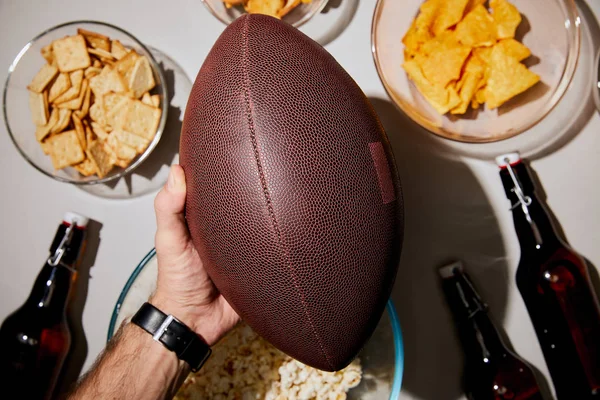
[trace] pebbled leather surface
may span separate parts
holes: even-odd
[[[186,217],[194,243],[217,288],[249,325],[279,349],[306,364],[328,371],[342,369],[356,356],[377,325],[393,286],[401,249],[403,226],[402,198],[392,155],[384,132],[374,111],[362,91],[331,55],[315,42],[294,28],[276,19],[261,15],[244,15],[226,28],[207,57],[196,79],[184,117],[179,156],[187,179]]]

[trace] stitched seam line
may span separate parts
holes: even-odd
[[[267,204],[267,208],[272,225],[277,238],[278,244],[283,253],[285,263],[288,267],[293,283],[301,302],[305,316],[308,321],[313,334],[330,368],[334,369],[329,356],[325,350],[323,343],[318,333],[310,316],[304,295],[299,285],[296,273],[289,260],[288,254],[284,245],[275,215],[271,199],[263,169],[258,148],[254,123],[252,115],[252,107],[250,99],[250,84],[248,72],[248,21],[250,17],[247,15],[242,32],[243,44],[243,67],[244,97],[247,121],[255,159],[265,200]]]

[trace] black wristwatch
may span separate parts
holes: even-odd
[[[193,372],[197,372],[207,360],[211,353],[210,347],[195,333],[183,323],[171,315],[167,315],[149,303],[145,302],[133,317],[131,321],[152,335],[153,339],[161,343],[169,350],[174,352],[180,360],[187,362],[190,366]]]

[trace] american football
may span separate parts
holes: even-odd
[[[403,212],[402,195],[392,154],[384,131],[367,98],[351,77],[323,47],[293,27],[275,18],[257,14],[242,16],[226,28],[208,55],[196,78],[185,112],[180,147],[180,162],[185,172],[187,184],[186,218],[195,246],[216,286],[231,305],[252,328],[282,351],[306,364],[327,371],[339,370],[352,361],[372,334],[381,317],[395,280],[403,236]]]

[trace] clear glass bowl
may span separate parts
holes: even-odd
[[[309,3],[301,3],[281,19],[297,28],[301,26],[311,19],[316,14],[323,10],[323,9],[329,0],[313,0]],[[227,25],[232,22],[240,16],[246,13],[242,6],[238,6],[227,8],[222,0],[201,0],[214,16],[222,22]]]
[[[13,61],[9,68],[3,95],[3,111],[7,130],[13,142],[21,154],[34,168],[48,176],[59,181],[82,185],[103,183],[115,180],[128,174],[137,168],[152,152],[160,140],[167,119],[168,103],[168,96],[164,77],[161,69],[150,51],[138,40],[134,36],[119,28],[106,23],[93,21],[73,21],[53,27],[43,32],[26,44]],[[152,141],[144,152],[135,158],[131,164],[125,169],[116,167],[102,179],[95,176],[85,177],[70,167],[55,172],[49,156],[45,155],[35,137],[35,126],[32,121],[29,107],[27,86],[38,71],[46,62],[40,53],[41,49],[55,40],[66,36],[76,34],[78,27],[108,36],[112,39],[118,39],[124,45],[147,57],[153,70],[155,80],[157,84],[153,92],[159,95],[162,112],[161,119],[156,133]]]
[[[516,136],[537,124],[553,109],[562,97],[570,83],[577,65],[580,47],[580,20],[574,0],[509,0],[520,10],[523,20],[517,32],[517,38],[531,49],[532,55],[525,63],[530,69],[541,77],[541,82],[526,92],[516,97],[496,110],[482,110],[469,112],[463,116],[440,116],[427,102],[408,78],[402,67],[404,60],[402,38],[417,14],[422,0],[378,0],[373,17],[371,35],[373,56],[379,76],[388,94],[397,107],[417,123],[431,132],[442,137],[463,142],[476,143],[494,142]]]
[[[375,400],[387,399],[394,400],[398,399],[402,382],[404,362],[404,352],[402,334],[397,314],[391,299],[383,316],[373,335],[359,355],[363,369],[363,378],[359,386],[351,390],[348,394],[348,399]],[[142,260],[134,270],[125,285],[115,305],[108,329],[107,342],[111,338],[123,321],[132,317],[155,290],[158,268],[155,249],[152,249]]]

